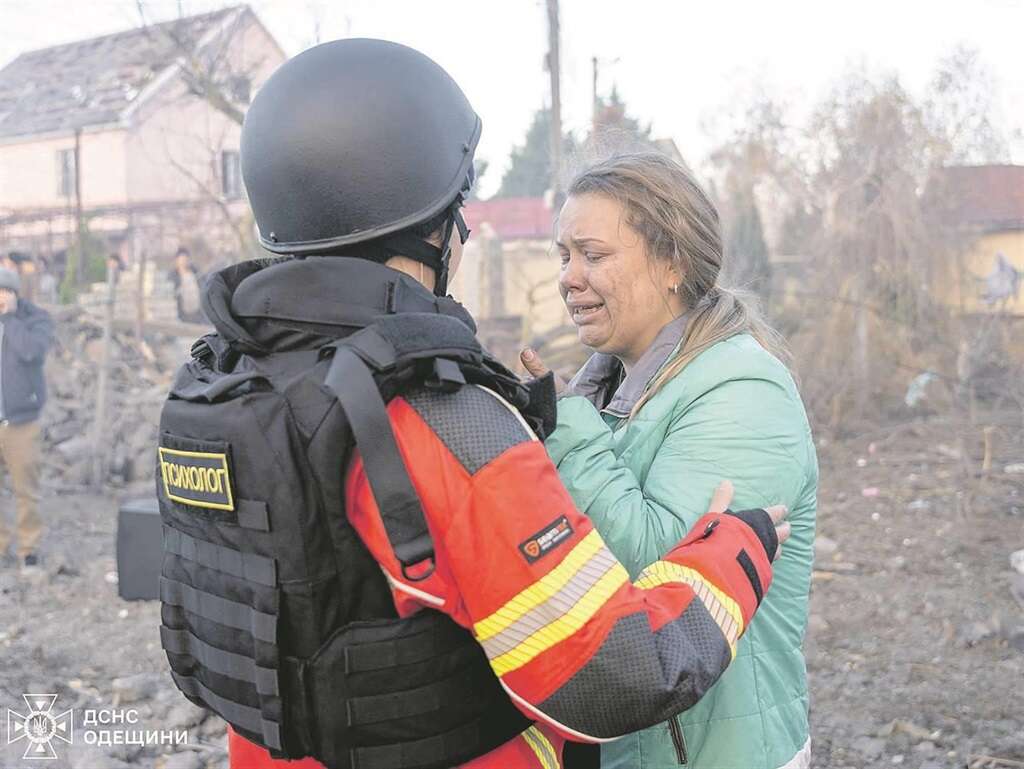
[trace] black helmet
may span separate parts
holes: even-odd
[[[241,139],[241,170],[264,248],[276,253],[353,255],[382,260],[397,253],[425,262],[438,273],[438,294],[445,291],[449,238],[455,225],[464,239],[468,233],[458,211],[473,180],[472,158],[481,132],[481,122],[458,86],[438,64],[413,49],[384,40],[348,39],[318,45],[283,64],[259,90],[245,117]],[[410,233],[410,228],[436,221],[444,228],[443,249],[436,248]]]

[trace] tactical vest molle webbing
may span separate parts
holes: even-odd
[[[469,382],[489,386],[517,406],[540,433],[551,416],[530,408],[530,393],[506,370],[485,356],[467,326],[443,314],[397,314],[316,350],[294,350],[255,357],[234,353],[217,334],[201,339],[178,376],[162,414],[156,483],[164,529],[161,638],[177,685],[192,702],[215,711],[245,737],[283,758],[314,756],[331,769],[365,769],[450,767],[485,753],[522,731],[529,723],[510,703],[471,634],[440,613],[428,611],[398,620],[383,574],[346,519],[342,478],[353,447],[358,446],[392,546],[405,567],[432,560],[433,550],[420,503],[400,459],[384,403],[412,384],[451,391]],[[550,403],[548,391],[533,401]]]

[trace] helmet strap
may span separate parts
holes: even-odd
[[[456,208],[454,215],[455,225],[458,230],[461,244],[465,245],[469,238],[470,233],[470,229],[466,223],[460,209]]]
[[[469,237],[470,231],[463,217],[460,209],[464,201],[464,192],[460,192],[445,218],[442,230],[441,248],[407,232],[400,232],[380,239],[376,255],[368,255],[365,246],[361,249],[357,246],[353,248],[356,254],[383,262],[392,256],[400,255],[415,260],[435,271],[434,294],[442,298],[447,295],[452,234],[457,228],[461,243],[465,244]],[[471,174],[467,179],[467,187],[472,178]]]
[[[461,208],[464,204],[466,194],[471,186],[475,175],[471,165],[464,186],[453,203],[448,216],[445,221],[442,238],[441,269],[438,273],[434,291],[435,295],[441,297],[447,296],[451,250],[451,238],[453,230],[457,227],[461,244],[465,245],[469,237],[470,231],[461,213]]]
[[[382,239],[374,251],[379,252],[370,257],[382,263],[394,256],[404,256],[420,263],[438,272],[441,265],[442,249],[409,233],[396,233]],[[351,249],[354,254],[368,256],[369,248],[357,246]]]
[[[437,296],[442,297],[447,295],[447,287],[449,275],[449,268],[451,252],[451,238],[455,223],[456,217],[462,219],[456,208],[446,219],[442,234],[442,245],[440,257],[440,270],[437,272],[434,293]]]

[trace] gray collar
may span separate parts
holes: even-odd
[[[624,369],[620,361],[613,356],[601,353],[594,353],[569,383],[566,394],[584,396],[605,413],[620,418],[627,417],[643,395],[651,381],[666,363],[679,344],[688,320],[688,313],[684,314],[664,326],[628,375],[624,375]]]

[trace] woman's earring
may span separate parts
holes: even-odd
[[[675,284],[669,289],[671,293],[678,295],[679,285],[680,284]]]

